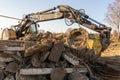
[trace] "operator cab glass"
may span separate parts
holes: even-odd
[[[31,24],[29,29],[30,31],[30,33],[37,33],[37,30],[38,24],[34,23],[32,24]]]

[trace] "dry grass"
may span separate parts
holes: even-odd
[[[120,42],[115,42],[117,43],[111,43],[107,49],[102,53],[102,57],[106,57],[115,56],[120,56]]]
[[[96,61],[99,62],[101,64],[103,64],[103,66],[97,68],[96,67],[94,71],[95,75],[100,76],[98,77],[103,78],[99,80],[120,80],[120,42],[116,42],[118,43],[111,43],[109,47],[102,53],[102,56]]]

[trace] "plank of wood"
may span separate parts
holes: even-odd
[[[51,71],[52,73],[55,69],[59,69],[57,68],[36,68],[38,69],[34,68],[30,68],[32,69],[20,69],[20,74],[23,75],[38,75],[47,74],[51,74]],[[76,69],[76,68],[64,68],[66,72],[67,73],[71,73],[75,71]],[[86,68],[77,68],[77,70],[77,71],[81,73],[85,73],[88,72]]]

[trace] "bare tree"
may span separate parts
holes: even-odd
[[[111,35],[111,40],[114,41],[119,41],[117,40],[118,36],[117,38],[118,35],[118,32],[115,30],[114,29]]]
[[[106,19],[109,24],[113,27],[116,27],[118,32],[119,34],[120,23],[120,0],[115,0],[115,2],[114,2],[110,4],[109,3],[108,10],[108,11],[106,15]],[[120,33],[119,35],[118,33],[118,38],[117,38],[119,41],[120,37]]]

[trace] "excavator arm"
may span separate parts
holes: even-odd
[[[72,8],[72,7],[65,5],[59,5],[59,6],[46,10],[41,12],[33,13],[26,15],[25,16],[19,25],[22,30],[26,29],[26,26],[31,24],[35,22],[40,22],[53,20],[60,19],[65,19],[67,25],[70,25],[74,23],[77,23],[81,25],[91,29],[95,31],[100,32],[101,29],[107,30],[111,28],[106,27],[104,24],[102,24],[91,18],[87,15],[86,15],[84,10],[83,9],[77,10]],[[71,24],[69,24],[67,23],[68,19]]]
[[[84,10],[83,9],[77,10],[72,8],[72,7],[64,5],[60,5],[58,6],[53,8],[40,12],[30,14],[26,15],[26,18],[29,20],[36,22],[40,22],[53,20],[60,19],[67,19],[72,23],[77,23],[93,30],[95,30],[101,27],[105,27],[103,28],[107,27],[103,24],[102,24],[91,18],[87,15],[86,15]]]
[[[16,34],[17,32],[18,36],[17,34],[18,38],[25,35],[22,35],[23,32],[27,32],[27,31],[30,27],[30,25],[35,24],[38,22],[42,22],[47,21],[61,19],[65,19],[65,23],[69,26],[73,24],[73,23],[77,23],[83,26],[93,30],[99,33],[100,33],[100,37],[102,45],[103,46],[105,46],[105,47],[108,46],[108,45],[110,41],[110,34],[111,28],[106,26],[107,25],[102,24],[95,20],[91,18],[87,15],[86,15],[84,10],[83,9],[77,10],[69,6],[65,5],[60,5],[56,7],[54,7],[52,8],[47,10],[35,13],[30,13],[32,14],[25,15],[23,19],[19,25],[17,25]],[[71,24],[68,24],[68,20],[69,22]],[[102,48],[106,49],[104,47]]]
[[[100,26],[104,26],[104,25],[88,17],[90,16],[86,15],[83,11],[82,13],[82,10],[76,10],[69,6],[64,5],[60,5],[60,6],[55,7],[44,11],[30,14],[26,15],[26,18],[29,20],[36,22],[40,22],[53,20],[60,19],[67,19],[72,23],[77,23],[82,25],[93,30],[94,30]],[[98,25],[95,24],[90,21],[93,21],[97,23]]]

